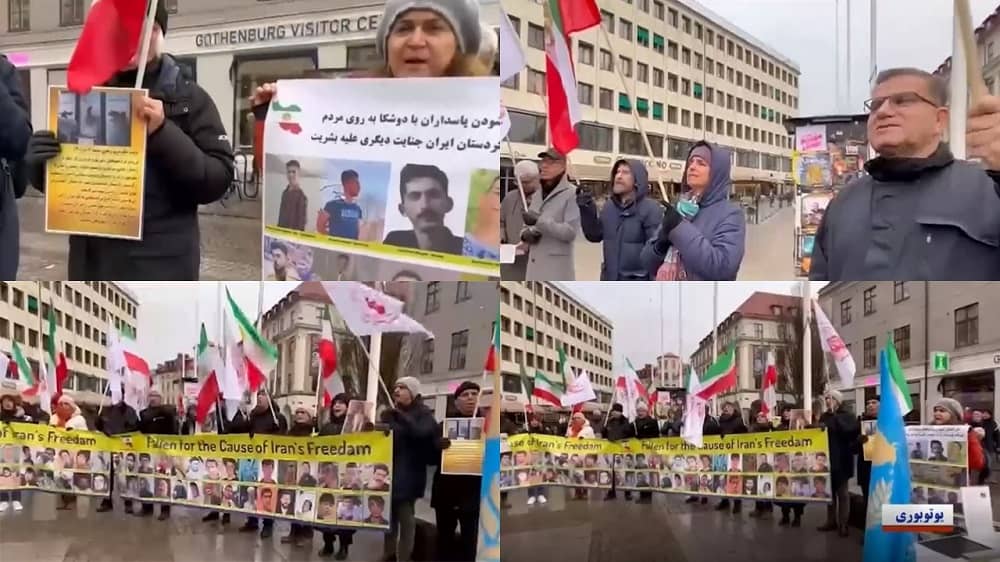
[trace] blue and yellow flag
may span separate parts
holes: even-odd
[[[486,438],[483,459],[478,542],[476,562],[500,562],[500,488],[499,483],[500,461],[500,409],[501,395],[499,353],[500,349],[500,317],[498,308],[492,344],[488,354],[485,369],[487,376],[492,376],[492,398],[489,417],[486,421]]]
[[[909,391],[891,340],[880,353],[879,363],[880,367],[881,400],[877,423],[877,432],[872,436],[871,453],[872,464],[869,499],[863,558],[864,562],[912,562],[916,561],[915,548],[916,539],[914,533],[884,532],[881,526],[882,509],[885,504],[909,504],[911,496],[911,482],[903,417],[911,407]]]

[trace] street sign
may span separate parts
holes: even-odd
[[[932,352],[931,362],[933,371],[937,373],[946,373],[950,371],[950,355],[946,352]]]

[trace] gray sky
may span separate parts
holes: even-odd
[[[615,368],[628,357],[637,369],[647,363],[653,363],[660,352],[676,352],[682,335],[684,357],[689,357],[695,350],[700,340],[713,329],[713,282],[664,283],[646,282],[612,283],[588,282],[562,282],[558,284],[611,320],[614,328],[612,346]],[[729,315],[755,291],[795,295],[800,295],[799,282],[785,281],[781,282],[727,282],[718,284],[718,317],[720,321]],[[826,282],[812,282],[811,289],[814,298]],[[679,320],[679,297],[683,300],[683,318]]]
[[[837,113],[835,91],[835,0],[697,0],[702,4],[799,64],[801,74],[800,80],[800,115]],[[912,65],[932,72],[952,51],[952,18],[953,2],[949,0],[878,0],[877,37],[878,43],[876,60],[880,69]],[[843,106],[839,112],[863,112],[862,103],[867,97],[867,86],[870,67],[869,46],[869,0],[852,0],[851,104]],[[970,0],[975,27],[996,8],[996,0]],[[846,60],[846,0],[841,0],[841,39],[842,65]],[[841,84],[846,92],[846,79],[842,70]]]
[[[210,340],[218,340],[219,314],[219,284],[214,282],[161,283],[156,282],[131,282],[122,284],[135,293],[140,302],[138,322],[138,349],[152,367],[165,360],[173,358],[180,352],[192,353],[198,339],[201,321],[205,323]],[[264,307],[265,311],[297,286],[298,282],[230,282],[225,284],[242,310],[252,318],[256,319],[258,312],[258,287],[263,285]]]

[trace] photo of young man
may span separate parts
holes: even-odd
[[[154,493],[154,497],[162,499],[170,499],[170,480],[167,478],[156,478],[154,483],[155,487]]]
[[[281,196],[277,227],[304,231],[307,217],[308,198],[301,187],[300,179],[301,175],[301,165],[299,161],[293,159],[285,163],[287,186]]]
[[[316,477],[311,472],[311,464],[307,461],[303,461],[299,467],[299,472],[298,485],[302,487],[315,487],[317,483]]]
[[[372,475],[366,487],[367,490],[378,491],[389,491],[389,485],[387,481],[390,471],[387,465],[379,463],[374,465],[372,469]]]
[[[362,187],[358,172],[349,168],[341,173],[340,178],[343,191],[342,196],[331,199],[324,207],[328,222],[328,229],[327,234],[334,237],[358,240],[360,232],[361,223],[364,218],[363,209],[355,202],[360,196]]]
[[[275,484],[277,483],[274,477],[275,463],[273,459],[265,459],[261,461],[260,474],[260,482],[263,484]]]
[[[379,525],[388,525],[389,523],[386,512],[385,498],[381,496],[368,496],[367,499],[368,515],[364,518],[364,523]]]
[[[322,488],[331,489],[339,489],[339,475],[337,463],[331,462],[320,462],[319,465],[320,476],[318,486]]]
[[[454,209],[454,202],[449,195],[449,178],[438,166],[417,164],[406,164],[400,172],[400,203],[397,210],[412,224],[412,230],[400,230],[389,232],[383,242],[388,245],[458,255],[463,253],[463,238],[455,235],[445,224],[445,216]]]
[[[281,489],[278,493],[278,499],[275,513],[279,515],[291,516],[295,516],[295,491],[288,489]]]
[[[271,240],[268,250],[273,272],[268,274],[265,281],[295,281],[299,280],[297,271],[292,262],[290,255],[289,245],[283,241],[277,240]]]
[[[348,462],[345,466],[343,475],[341,479],[341,489],[350,490],[360,490],[363,488],[360,469],[357,463],[353,462]]]
[[[317,511],[316,519],[320,521],[335,521],[337,513],[336,502],[334,495],[330,493],[324,493],[320,495]]]
[[[262,486],[258,488],[257,499],[257,511],[263,513],[273,513],[275,509],[277,501],[275,495],[277,489],[272,486]]]

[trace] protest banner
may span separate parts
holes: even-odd
[[[436,271],[499,277],[499,159],[501,121],[489,99],[500,100],[497,77],[479,78],[291,80],[278,83],[278,99],[272,101],[264,136],[264,217],[266,234],[272,239],[339,252],[355,260],[366,257],[396,264],[400,270],[410,266],[431,268],[427,275],[437,281]],[[383,277],[381,270],[362,274],[364,282]],[[274,267],[274,257],[263,268],[266,277]]]
[[[450,446],[442,451],[441,458],[441,474],[472,475],[481,476],[484,450],[483,431],[485,418],[446,418],[442,424],[443,436],[450,440]]]
[[[0,425],[0,489],[38,489],[43,491],[92,496],[106,496],[110,488],[109,474],[113,454],[121,450],[121,444],[117,439],[108,437],[101,433],[74,431],[42,425],[14,423]]]
[[[506,489],[540,485],[557,485],[610,489],[613,473],[617,489],[766,500],[829,502],[831,498],[827,434],[819,429],[800,430],[724,436],[705,436],[703,446],[698,448],[679,438],[663,438],[612,443],[604,440],[574,440],[558,437],[535,435],[519,435],[507,439],[510,450],[501,457],[502,485]]]
[[[968,486],[968,440],[969,426],[965,425],[914,425],[906,427],[907,449],[911,474],[911,504],[950,504],[959,505],[961,501],[960,487]]]
[[[114,458],[116,483],[123,497],[150,503],[163,503],[276,518],[317,525],[388,530],[391,513],[392,436],[381,431],[337,436],[309,437],[226,435],[200,435],[178,436],[133,434],[111,437],[95,432],[65,430],[44,426],[17,423],[0,425],[0,489],[39,489],[43,491],[98,496],[108,495],[110,463]]]
[[[147,133],[145,121],[136,115],[136,109],[146,94],[145,90],[113,88],[96,88],[87,94],[76,94],[63,87],[53,86],[49,88],[48,111],[48,129],[54,132],[61,146],[61,154],[47,164],[45,192],[45,232],[138,240],[142,238],[145,164]]]

